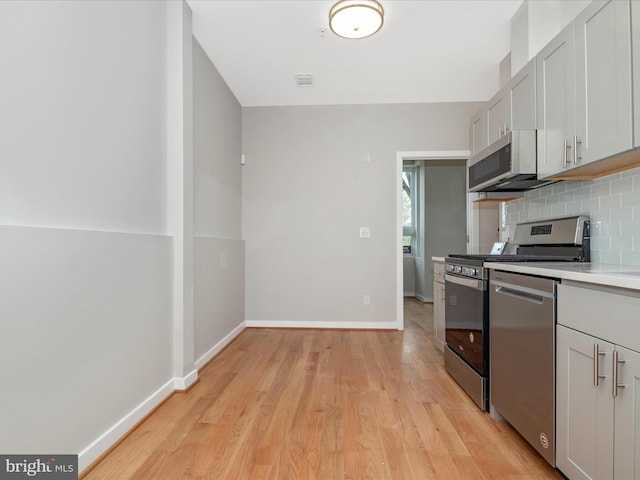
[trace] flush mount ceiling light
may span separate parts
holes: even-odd
[[[332,7],[329,14],[329,22],[331,30],[339,36],[346,38],[353,39],[364,38],[374,34],[382,27],[384,19],[384,12],[382,7],[376,0],[341,0]]]

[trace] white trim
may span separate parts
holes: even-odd
[[[395,179],[396,199],[396,245],[395,249],[396,263],[396,316],[395,329],[404,330],[404,314],[403,265],[402,240],[403,235],[402,208],[402,166],[403,160],[447,160],[468,159],[470,155],[470,151],[466,150],[453,150],[451,151],[400,151],[396,152],[396,175]]]
[[[424,303],[431,303],[433,302],[433,298],[431,298],[423,297],[425,296],[418,294],[413,295],[419,300]]]
[[[159,405],[174,392],[174,380],[171,379],[117,422],[79,453],[78,464],[78,471],[82,472],[112,446],[117,442]]]
[[[268,328],[294,328],[317,329],[397,329],[397,322],[352,322],[330,321],[301,321],[255,320],[248,320],[245,322],[247,327]]]
[[[459,159],[464,160],[470,157],[470,150],[454,150],[452,151],[401,151],[397,152],[397,157],[402,163],[402,160],[454,160]]]
[[[194,362],[195,368],[199,370],[208,362],[212,359],[225,347],[246,328],[245,322],[242,322],[227,335],[209,350]]]
[[[395,246],[396,266],[396,318],[395,327],[399,330],[404,330],[404,296],[403,273],[404,269],[403,264],[404,260],[403,247],[403,203],[402,172],[403,160],[409,156],[397,151],[396,158],[396,174],[395,178],[396,202],[396,233],[396,242]]]
[[[189,373],[183,377],[174,377],[173,381],[174,383],[174,389],[178,391],[184,391],[186,390],[197,381],[198,377],[198,372],[196,368]]]

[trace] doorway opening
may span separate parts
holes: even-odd
[[[423,152],[398,152],[396,166],[397,204],[397,238],[396,247],[397,269],[396,283],[397,295],[396,321],[399,330],[404,329],[404,302],[405,292],[423,301],[433,301],[433,256],[444,256],[450,253],[467,251],[468,234],[469,204],[467,192],[466,170],[469,151],[425,151]],[[408,271],[413,267],[413,291],[405,289],[405,263]],[[414,199],[410,207],[410,219],[405,207],[413,195]],[[405,167],[409,174],[405,176]]]

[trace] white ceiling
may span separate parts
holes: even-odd
[[[328,11],[337,0],[186,0],[193,11],[193,33],[233,92],[242,106],[304,105],[481,101],[489,99],[499,86],[499,63],[510,51],[510,20],[523,0],[379,0],[385,11],[385,23],[379,32],[367,39],[349,40],[335,36],[328,28]],[[314,77],[314,87],[297,87],[293,76],[300,73],[311,73]]]

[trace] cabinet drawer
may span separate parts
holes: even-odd
[[[640,298],[640,292],[629,290],[593,286],[586,284],[563,284],[558,285],[557,304],[557,323],[622,346],[629,349],[640,352]]]

